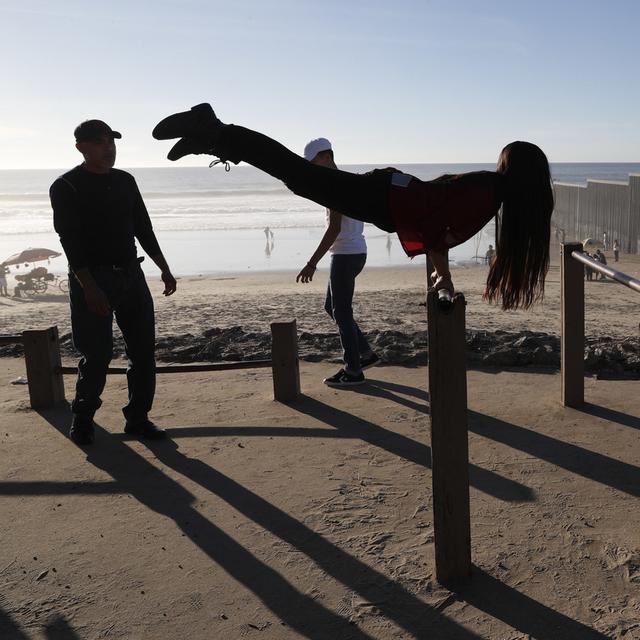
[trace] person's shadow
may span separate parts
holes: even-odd
[[[116,486],[134,496],[140,503],[172,520],[187,537],[230,575],[259,597],[274,614],[304,637],[311,639],[337,639],[370,640],[371,636],[348,619],[298,590],[278,572],[250,552],[193,507],[195,496],[127,445],[125,436],[111,434],[97,426],[97,444],[87,449],[87,461],[104,471],[114,479]],[[160,462],[223,500],[246,517],[304,554],[326,574],[377,607],[380,614],[403,629],[407,637],[421,639],[480,640],[480,636],[451,620],[387,575],[359,560],[291,516],[237,482],[201,461],[184,455],[172,440],[146,444]],[[606,640],[605,636],[521,594],[479,569],[475,568],[471,582],[453,587],[454,595],[447,602],[462,600],[515,628],[540,640]],[[68,407],[39,413],[65,436],[69,425]],[[0,494],[4,492],[6,483],[0,483]]]
[[[258,558],[194,508],[195,496],[126,444],[127,437],[110,434],[96,424],[96,443],[86,449],[87,461],[111,476],[120,490],[129,493],[142,504],[175,522],[177,527],[201,550],[230,575],[252,592],[282,621],[307,639],[334,639],[373,640],[371,636],[343,615],[335,612],[297,589],[277,571]],[[398,583],[352,556],[305,525],[240,484],[199,460],[186,457],[172,440],[146,443],[160,462],[221,498],[251,520],[308,556],[322,571],[375,605],[384,616],[392,620],[414,638],[423,638],[432,632],[453,640],[480,640],[480,636],[449,620]],[[47,421],[65,435],[69,425],[68,408],[39,412]],[[0,494],[5,491],[0,482]]]

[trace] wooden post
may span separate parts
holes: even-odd
[[[437,580],[443,584],[467,578],[471,571],[471,553],[467,405],[465,339],[465,300],[462,294],[455,294],[452,304],[446,312],[439,307],[437,293],[430,290],[427,297],[428,329],[430,417],[431,425],[432,472],[436,574]]]
[[[300,396],[300,379],[298,355],[297,332],[296,320],[288,322],[277,322],[271,323],[272,345],[272,367],[274,391],[274,399],[283,402],[294,400]]]
[[[561,243],[561,356],[562,404],[569,407],[581,407],[584,402],[584,350],[585,338],[584,315],[584,265],[571,257],[572,251],[582,251],[582,245],[578,243]]]
[[[57,325],[44,330],[32,330],[24,331],[22,335],[25,355],[26,368],[31,407],[35,409],[50,408],[65,400],[63,377],[60,370],[61,362],[59,339]]]

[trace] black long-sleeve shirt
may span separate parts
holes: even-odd
[[[135,237],[144,251],[151,256],[159,255],[160,250],[146,207],[133,176],[125,171],[114,169],[105,174],[96,174],[78,166],[56,179],[50,189],[50,197],[53,210],[54,225],[72,270],[102,265],[125,265],[136,259]]]

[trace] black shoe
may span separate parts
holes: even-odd
[[[162,429],[156,426],[152,421],[146,419],[141,421],[132,423],[133,422],[126,422],[124,430],[127,434],[149,439],[162,439],[166,438],[166,432]]]
[[[80,446],[92,444],[95,438],[93,419],[85,416],[74,415],[72,423],[69,432],[69,438],[76,444]]]
[[[381,362],[381,358],[374,353],[371,353],[371,355],[360,358],[360,365],[362,370],[364,370],[374,366]]]
[[[223,126],[220,120],[216,116],[210,104],[206,103],[202,103],[193,107],[188,111],[181,112],[173,114],[165,118],[157,124],[152,133],[153,137],[158,140],[162,140],[186,137],[213,137],[219,128]]]
[[[349,373],[343,369],[340,369],[335,375],[325,378],[323,381],[327,386],[339,388],[340,387],[346,387],[364,384],[365,380],[364,374],[361,372],[357,374],[353,374]]]
[[[205,154],[216,155],[208,141],[198,138],[183,137],[172,147],[167,156],[169,160],[174,161],[190,154],[196,154],[194,155]]]

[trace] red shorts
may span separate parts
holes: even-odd
[[[412,257],[431,250],[443,252],[466,241],[482,229],[497,214],[501,204],[500,179],[497,173],[485,171],[457,176],[448,176],[427,182],[402,174],[393,174],[390,201],[391,214],[401,243],[408,256]],[[407,186],[399,186],[403,182],[408,181]],[[401,175],[402,179],[396,179],[396,175]]]

